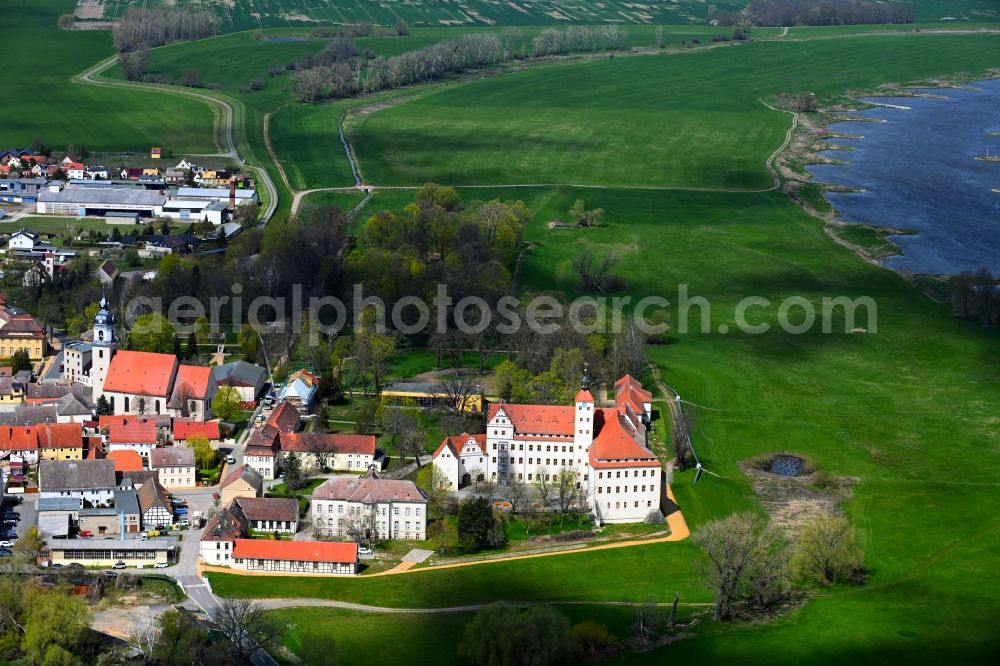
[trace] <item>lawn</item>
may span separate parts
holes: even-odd
[[[841,97],[847,90],[868,88],[895,81],[911,81],[965,71],[983,71],[996,63],[998,37],[991,35],[960,36],[917,34],[847,38],[799,42],[765,41],[674,55],[608,58],[581,64],[552,64],[460,85],[442,86],[430,93],[372,114],[353,133],[355,149],[367,182],[385,185],[418,185],[428,181],[450,184],[562,183],[627,186],[760,189],[773,184],[764,164],[769,154],[782,144],[791,116],[767,109],[760,100],[776,94],[814,92],[823,103]]]
[[[36,48],[9,48],[4,58],[4,97],[3,120],[0,124],[0,146],[26,148],[37,142],[59,151],[71,145],[81,150],[148,153],[151,146],[159,146],[178,154],[215,152],[212,136],[212,113],[203,103],[173,96],[145,92],[107,89],[70,82],[71,78],[88,66],[114,53],[109,33],[102,31],[67,32],[57,29],[56,22],[60,14],[71,13],[75,3],[71,0],[1,0],[0,5],[0,38],[6,44],[45,45],[41,56]]]

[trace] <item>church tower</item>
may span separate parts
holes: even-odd
[[[92,358],[91,375],[93,390],[93,399],[95,403],[104,392],[104,384],[106,380],[111,359],[115,352],[118,342],[115,327],[115,319],[113,313],[111,313],[106,295],[102,294],[100,309],[96,315],[93,324]]]
[[[574,455],[578,463],[586,460],[593,439],[595,400],[589,388],[589,377],[585,366],[580,391],[575,395],[574,426]]]

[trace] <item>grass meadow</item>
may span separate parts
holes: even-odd
[[[909,34],[795,42],[766,41],[681,54],[608,58],[574,65],[543,65],[510,74],[437,89],[414,100],[371,114],[354,133],[355,149],[369,182],[387,185],[415,185],[429,180],[449,184],[502,184],[535,183],[698,188],[763,189],[773,184],[763,162],[781,144],[791,116],[767,109],[760,101],[776,94],[813,92],[825,103],[852,90],[985,69],[992,63],[983,54],[999,52],[997,35],[958,36]]]
[[[70,82],[71,78],[88,66],[114,53],[109,33],[100,31],[62,31],[55,26],[59,15],[72,12],[73,0],[0,0],[0,39],[6,44],[22,46],[6,49],[3,65],[3,109],[0,124],[0,146],[7,148],[27,148],[36,142],[63,151],[68,145],[95,151],[132,152],[148,154],[150,146],[160,146],[175,153],[214,152],[212,111],[202,102],[157,93],[108,89]]]

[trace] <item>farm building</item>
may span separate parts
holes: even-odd
[[[50,184],[50,188],[40,193],[37,200],[37,212],[41,214],[58,214],[75,216],[96,215],[102,216],[110,212],[136,212],[142,217],[162,217],[166,198],[162,193],[131,187],[62,187]]]
[[[147,566],[160,562],[168,562],[173,560],[177,542],[175,538],[167,537],[144,540],[91,540],[87,539],[51,540],[46,544],[50,563],[63,565],[78,563],[85,566],[102,567],[109,567],[120,561],[131,566],[140,565]]]

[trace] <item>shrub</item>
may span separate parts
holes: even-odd
[[[858,544],[855,531],[845,517],[820,516],[804,527],[796,542],[792,560],[792,570],[799,581],[828,585],[835,583],[856,581],[864,576],[862,552]]]

